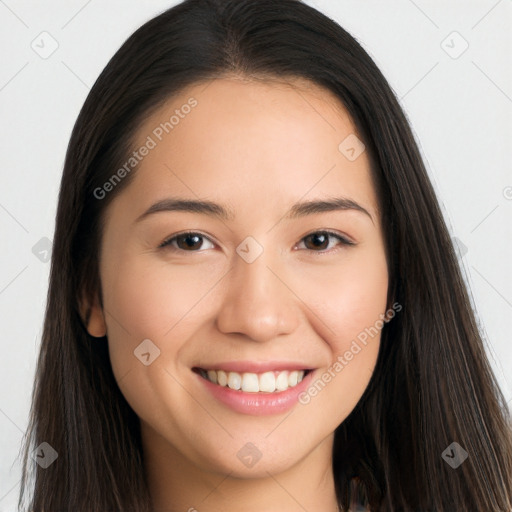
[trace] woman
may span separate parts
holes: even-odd
[[[77,120],[68,149],[59,199],[47,311],[25,452],[26,462],[20,498],[32,511],[67,510],[161,511],[166,510],[326,511],[367,509],[373,511],[510,510],[512,490],[512,446],[509,414],[487,359],[445,222],[406,119],[387,82],[368,55],[346,31],[314,9],[294,0],[187,0],[145,24],[118,51],[94,85]],[[52,464],[33,464],[33,450],[56,452]],[[27,499],[30,470],[35,469],[34,495]]]

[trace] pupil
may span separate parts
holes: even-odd
[[[324,246],[326,241],[327,241],[327,236],[324,234],[316,234],[312,235],[312,239],[313,237],[315,247],[317,248],[321,246]]]
[[[200,246],[201,240],[200,241],[200,236],[196,235],[184,235],[182,239],[186,240],[185,241],[186,248],[195,248],[195,244]]]

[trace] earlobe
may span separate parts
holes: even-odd
[[[104,317],[102,309],[96,305],[91,308],[89,320],[87,325],[87,329],[90,335],[94,337],[104,337],[106,334],[106,326]]]
[[[100,338],[106,336],[106,325],[102,307],[99,303],[97,295],[95,295],[94,302],[92,306],[86,301],[82,301],[81,316],[83,321],[89,334],[94,337]]]

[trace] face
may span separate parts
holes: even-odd
[[[107,207],[99,270],[105,308],[94,307],[88,330],[93,336],[107,334],[112,368],[121,391],[141,421],[144,445],[159,447],[188,467],[246,478],[284,471],[321,454],[328,460],[334,431],[356,406],[372,376],[379,350],[380,332],[361,341],[368,329],[380,325],[387,308],[388,272],[376,195],[366,152],[359,153],[353,122],[332,93],[305,81],[287,84],[223,78],[189,88],[150,116],[137,132],[137,163],[132,181]]]

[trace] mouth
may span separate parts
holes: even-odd
[[[229,371],[194,367],[192,370],[206,380],[213,384],[233,390],[248,393],[265,393],[270,394],[282,392],[295,387],[312,371],[312,369],[292,370],[276,370],[259,373],[245,372],[241,373],[233,371]]]

